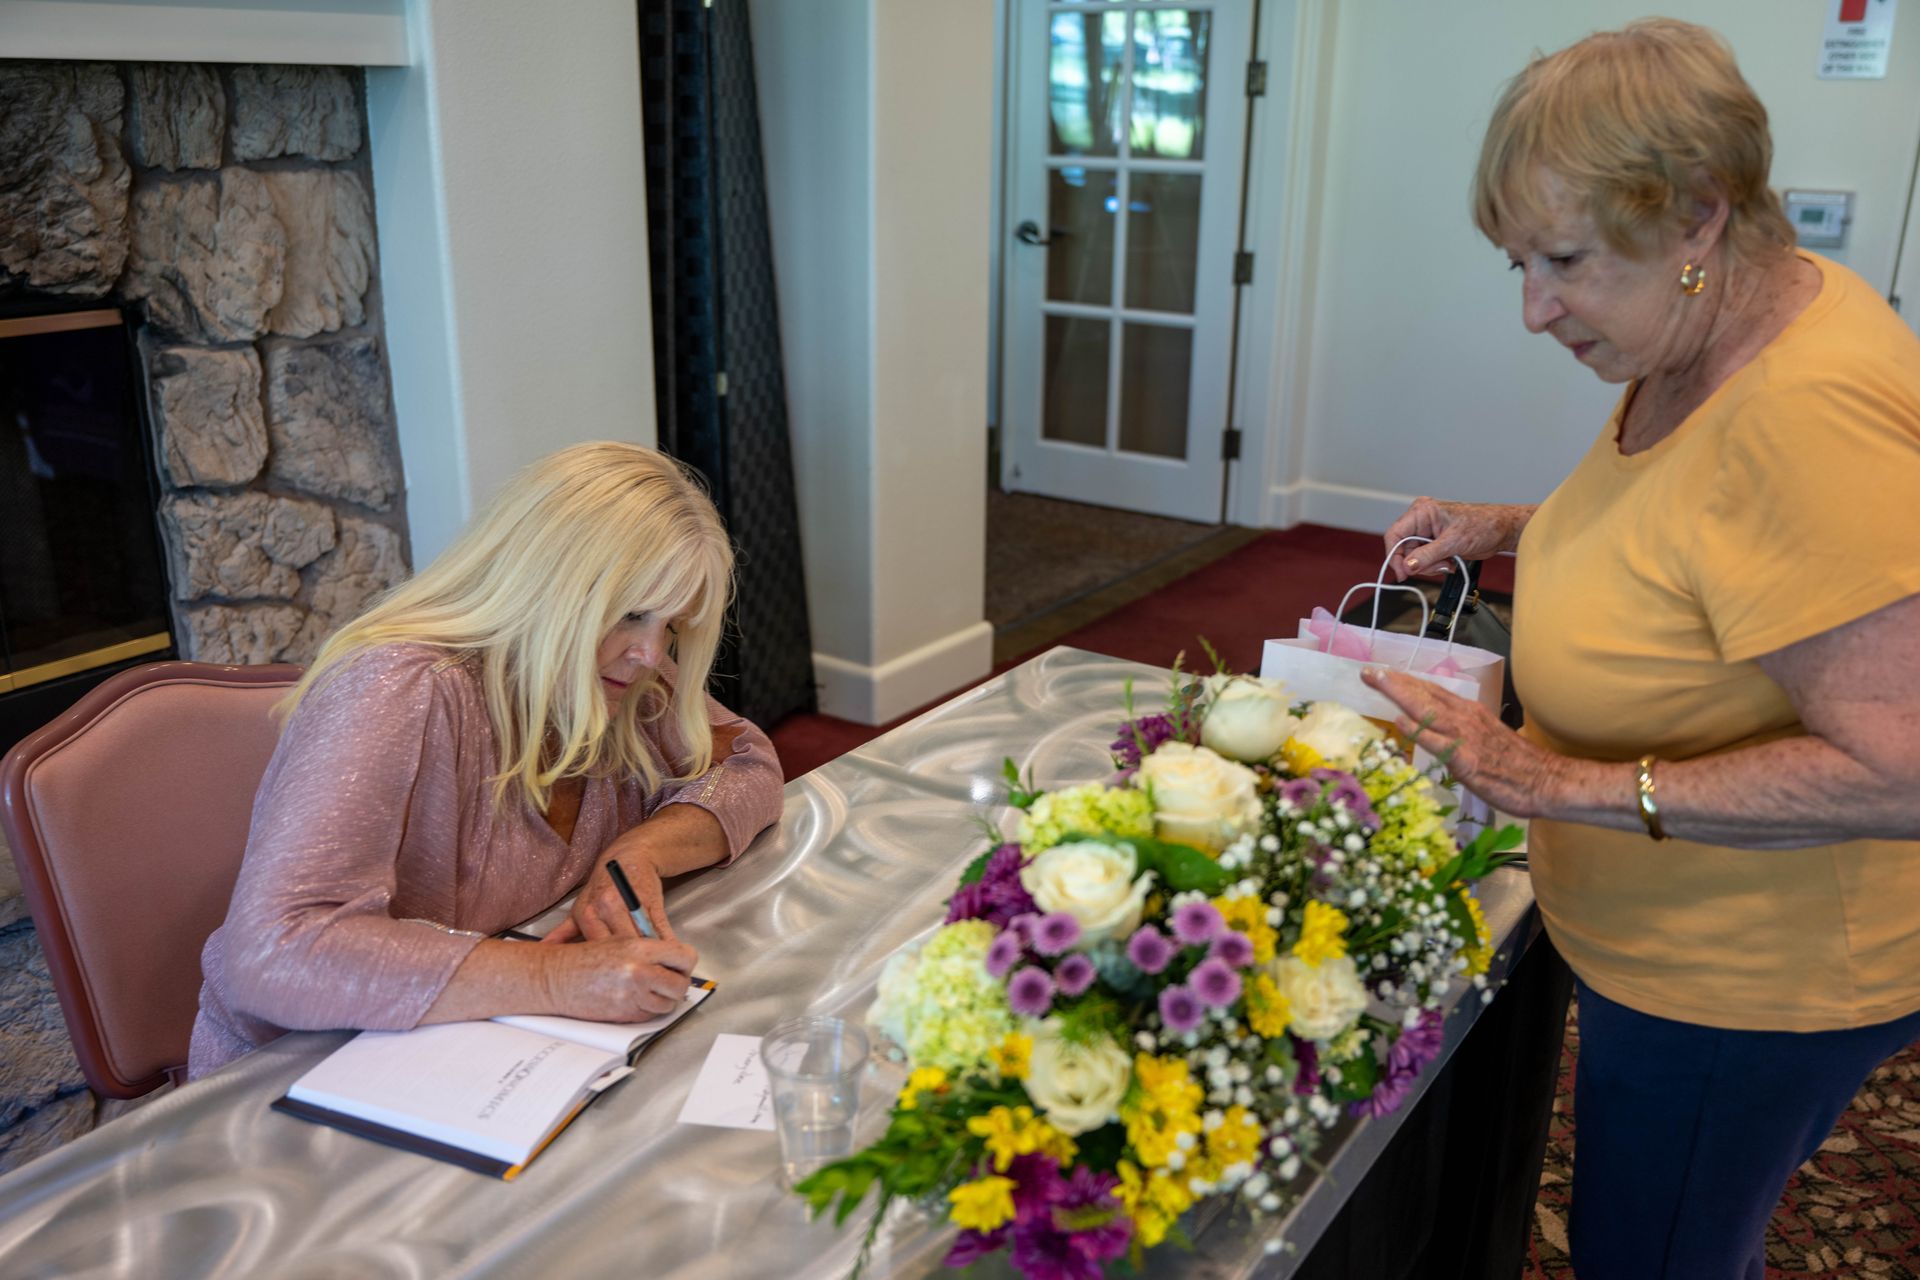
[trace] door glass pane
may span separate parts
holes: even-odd
[[[1119,449],[1129,452],[1184,459],[1187,455],[1188,401],[1192,354],[1192,330],[1158,325],[1128,324],[1124,325]]]
[[[1191,314],[1194,309],[1201,185],[1201,175],[1136,172],[1131,173],[1126,258],[1126,306],[1133,308]]]
[[[1118,204],[1115,172],[1069,167],[1049,171],[1049,235],[1052,242],[1047,248],[1047,299],[1105,306],[1111,304],[1115,214]]]
[[[1185,10],[1148,10],[1135,15],[1134,42],[1133,100],[1130,139],[1132,155],[1145,158],[1202,159],[1211,14]]]
[[[1109,358],[1111,323],[1105,319],[1051,315],[1046,318],[1045,397],[1042,433],[1045,439],[1105,448]]]
[[[1119,147],[1126,15],[1114,9],[1055,13],[1050,24],[1050,78],[1049,93],[1051,124],[1050,154],[1056,155],[1115,156]]]

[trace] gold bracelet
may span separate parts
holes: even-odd
[[[1646,755],[1637,762],[1637,792],[1639,813],[1651,838],[1657,842],[1667,838],[1655,800],[1656,784],[1652,771],[1656,761],[1654,756]]]

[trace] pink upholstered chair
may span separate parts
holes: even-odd
[[[205,939],[223,920],[247,839],[252,800],[279,733],[270,709],[299,678],[300,668],[283,665],[246,667],[164,661],[130,669],[105,680],[62,717],[20,742],[0,761],[0,815],[80,1065],[97,1093],[132,1099],[183,1075],[201,982],[200,953]]]

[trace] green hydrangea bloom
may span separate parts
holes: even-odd
[[[936,931],[916,954],[896,957],[882,976],[870,1020],[905,1050],[911,1065],[939,1067],[956,1074],[986,1064],[990,1051],[1016,1029],[1017,1020],[1008,1005],[1003,984],[985,971],[985,955],[998,930],[985,920],[968,920],[947,925]]]
[[[1426,871],[1444,864],[1458,852],[1445,820],[1446,799],[1427,776],[1397,755],[1388,753],[1365,761],[1359,778],[1382,824],[1370,843],[1370,850],[1375,856]]]
[[[1154,832],[1153,812],[1149,796],[1143,791],[1130,788],[1113,788],[1095,783],[1042,794],[1022,816],[1016,837],[1028,859],[1074,835],[1106,835],[1118,838],[1150,838]]]

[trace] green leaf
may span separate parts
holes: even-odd
[[[1023,810],[1029,807],[1044,793],[1033,785],[1030,770],[1027,777],[1023,780],[1016,762],[1010,757],[1003,758],[1002,775],[1009,787],[1008,804]]]
[[[1358,1101],[1370,1096],[1380,1079],[1380,1065],[1369,1042],[1369,1046],[1353,1059],[1337,1064],[1341,1077],[1340,1082],[1329,1089],[1332,1098],[1342,1101]]]
[[[1079,1163],[1099,1172],[1114,1172],[1125,1150],[1126,1136],[1124,1127],[1117,1123],[1110,1123],[1076,1137],[1079,1153]]]
[[[963,887],[974,884],[981,880],[994,850],[989,849],[973,859],[962,873],[958,883]]]
[[[1193,891],[1216,894],[1233,882],[1233,875],[1205,852],[1191,845],[1148,838],[1134,838],[1125,842],[1133,847],[1140,870],[1154,870],[1162,886],[1175,893]]]
[[[1510,824],[1500,828],[1486,828],[1461,853],[1461,864],[1454,878],[1470,881],[1478,880],[1496,868],[1515,859],[1501,855],[1517,847],[1524,840],[1524,831],[1516,825]]]

